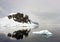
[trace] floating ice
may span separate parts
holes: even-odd
[[[48,37],[52,36],[52,33],[47,30],[43,30],[39,31],[31,32],[34,34],[39,34],[44,37],[48,38]]]

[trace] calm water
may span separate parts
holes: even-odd
[[[53,33],[53,36],[50,37],[49,38],[44,38],[44,37],[42,37],[40,35],[34,35],[34,34],[32,34],[33,31],[37,31],[37,30],[43,30],[44,28],[41,29],[40,27],[32,30],[31,30],[31,32],[29,33],[29,36],[25,38],[24,38],[22,40],[12,40],[12,39],[10,39],[3,34],[0,34],[0,42],[60,42],[60,30],[59,27],[53,27],[53,28],[52,27],[48,29],[49,31]],[[51,29],[52,28],[52,29]]]

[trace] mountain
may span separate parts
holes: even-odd
[[[12,33],[17,30],[20,30],[27,29],[27,30],[35,28],[35,27],[39,25],[35,24],[30,20],[28,15],[24,15],[23,13],[12,13],[7,16],[2,18],[0,18],[0,33],[6,33],[4,34]]]

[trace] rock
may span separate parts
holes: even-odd
[[[28,22],[31,23],[30,19],[29,19],[28,15],[23,16],[25,15],[22,13],[15,13],[17,14],[9,15],[8,18],[10,19],[14,18],[12,19],[17,22],[28,23]]]

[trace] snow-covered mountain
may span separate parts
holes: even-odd
[[[26,19],[26,18],[23,18],[24,16],[22,18],[20,18],[22,21],[19,20],[19,19],[16,18],[17,17],[19,18],[19,14],[22,14],[22,13],[18,13],[18,16],[17,13],[13,13],[13,14],[11,13],[11,14],[9,14],[10,15],[2,18],[0,18],[0,33],[5,33],[6,35],[7,33],[12,33],[13,31],[16,31],[16,30],[28,29],[29,30],[29,29],[32,29],[35,28],[36,26],[38,26],[37,24],[35,24],[29,20],[29,18]],[[15,16],[14,18],[13,16]],[[29,23],[30,21],[31,23]],[[28,16],[26,15],[26,16]],[[16,15],[17,15],[17,16]],[[22,18],[23,18],[23,19]],[[25,19],[25,20],[24,19]],[[28,22],[29,21],[29,22]]]

